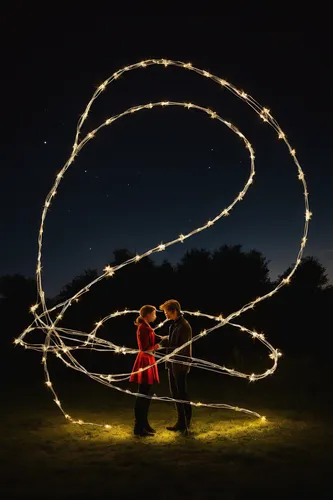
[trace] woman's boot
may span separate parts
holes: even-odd
[[[148,425],[147,419],[147,415],[145,407],[145,398],[138,397],[135,404],[134,412],[135,416],[134,435],[142,437],[155,435],[154,433],[145,427]]]
[[[148,416],[151,400],[150,398],[142,398],[144,399],[143,406],[144,410],[143,419],[144,425],[144,429],[151,433],[155,434],[156,432],[156,430],[151,427],[148,421]]]

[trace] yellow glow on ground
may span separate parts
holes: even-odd
[[[218,420],[209,424],[201,421],[194,422],[187,437],[182,434],[177,432],[168,431],[165,426],[170,424],[170,422],[163,425],[154,425],[157,431],[155,435],[143,438],[138,437],[133,435],[133,427],[130,425],[110,425],[109,429],[75,425],[65,426],[70,433],[78,439],[97,441],[120,442],[125,442],[129,443],[142,442],[149,444],[161,444],[176,443],[180,440],[194,440],[202,443],[230,439],[234,439],[246,437],[247,439],[256,438],[261,434],[272,430],[277,425],[268,419],[265,421],[258,419],[253,420],[246,419],[242,420]]]

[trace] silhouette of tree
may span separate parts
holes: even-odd
[[[32,322],[33,318],[30,312],[30,307],[36,303],[36,283],[34,279],[25,277],[19,274],[14,275],[8,275],[0,277],[0,309],[2,341],[4,342],[6,355],[3,356],[2,363],[10,367],[14,353],[13,348],[13,340]],[[26,356],[20,355],[17,356],[16,361],[20,359],[20,365],[30,364]]]
[[[315,257],[310,256],[303,259],[291,280],[290,284],[281,289],[278,294],[274,296],[272,300],[264,304],[263,310],[268,322],[267,329],[272,332],[271,339],[280,344],[281,349],[285,350],[288,355],[306,356],[306,353],[322,358],[324,354],[321,343],[313,340],[327,329],[329,302],[332,302],[332,295],[325,269]],[[289,267],[278,279],[279,281],[288,275],[293,267]]]
[[[205,309],[209,306],[209,301],[207,292],[211,284],[211,255],[207,250],[201,249],[194,249],[185,253],[177,267],[177,295],[184,309],[186,308]]]
[[[114,265],[118,265],[134,257],[135,256],[126,249],[117,249],[112,253],[114,254],[114,258],[112,262],[110,264],[114,266]]]
[[[165,259],[160,266],[155,266],[154,276],[150,285],[150,288],[154,290],[155,298],[153,302],[157,307],[166,300],[173,297],[176,297],[179,292],[179,288],[177,284],[177,276],[174,267]]]
[[[301,262],[293,277],[292,276],[291,286],[302,290],[307,292],[311,291],[320,290],[327,286],[329,282],[324,266],[318,261],[318,259],[312,256],[306,256]],[[289,267],[278,279],[279,281],[287,276],[293,267]]]
[[[160,303],[170,298],[179,300],[183,309],[200,310],[212,314],[227,315],[258,296],[266,293],[274,287],[269,278],[268,262],[262,253],[256,250],[244,251],[241,245],[224,245],[212,253],[204,249],[188,250],[177,266],[173,266],[166,260],[159,266],[152,259],[146,258],[122,268],[112,277],[100,281],[81,297],[78,304],[73,303],[67,310],[60,325],[78,330],[91,331],[96,321],[115,311],[126,308],[136,309],[148,302],[158,307]],[[325,269],[315,257],[306,257],[301,263],[290,285],[285,287],[277,294],[240,318],[240,322],[249,327],[267,334],[268,339],[288,356],[304,356],[308,353],[322,360],[329,350],[323,351],[320,343],[312,341],[318,335],[325,335],[330,321],[330,312],[333,302],[333,287],[329,284]],[[33,319],[29,312],[30,306],[36,302],[36,283],[34,279],[18,275],[0,277],[0,308],[3,329],[9,344]],[[217,356],[216,361],[231,362],[237,366],[253,347],[243,347],[245,336],[227,326],[194,345],[195,355],[207,357]],[[101,330],[101,335],[120,344],[135,346],[135,328],[131,317],[125,316],[106,323]],[[53,299],[53,304],[61,302],[73,296],[98,276],[97,269],[88,269],[63,287],[58,296]],[[117,249],[110,263],[111,267],[121,264],[134,256],[126,249]],[[203,328],[211,326],[210,322],[200,318],[190,317],[194,335]],[[111,363],[130,363],[125,356]],[[279,280],[289,274],[290,267],[280,276]],[[94,354],[82,353],[87,359]],[[102,361],[96,360],[96,370]],[[104,357],[105,363],[109,363],[111,359]]]
[[[240,307],[245,303],[264,293],[270,284],[268,262],[261,252],[254,250],[247,252],[242,251],[242,245],[236,245],[232,246],[224,245],[212,254],[212,259],[214,278],[219,284],[220,296],[225,306],[226,312],[230,312]]]
[[[156,266],[151,258],[147,257],[139,261],[119,269],[113,278],[106,282],[107,292],[112,299],[112,301],[117,309],[126,307],[131,308],[137,308],[139,304],[150,303],[154,301],[154,282]],[[114,258],[109,264],[113,267],[120,264],[135,256],[125,249],[114,250]]]
[[[204,268],[209,266],[211,260],[211,256],[210,252],[204,249],[193,249],[186,252],[180,263],[178,267],[180,271],[187,271],[191,272],[199,270],[199,267]]]
[[[63,287],[58,295],[55,300],[57,303],[68,299],[76,294],[80,290],[86,286],[92,281],[97,278],[98,274],[96,269],[86,269],[84,273],[75,277],[71,282],[67,284]]]
[[[11,302],[22,302],[32,305],[36,300],[36,281],[32,278],[27,278],[19,274],[13,275],[7,275],[0,277],[0,294],[2,297],[5,305]]]

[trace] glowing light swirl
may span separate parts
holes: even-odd
[[[138,393],[120,388],[115,383],[129,379],[129,373],[105,374],[89,372],[76,359],[72,353],[79,349],[107,350],[115,353],[136,354],[137,350],[119,346],[109,341],[97,337],[97,330],[108,320],[121,315],[139,312],[124,310],[110,314],[96,324],[94,329],[89,333],[59,327],[59,323],[69,306],[78,301],[81,296],[89,291],[92,286],[103,279],[112,276],[123,267],[139,261],[145,257],[164,250],[171,245],[178,243],[210,227],[223,217],[228,216],[235,204],[242,200],[252,182],[255,174],[254,151],[248,139],[233,125],[222,118],[214,111],[192,103],[172,101],[163,101],[136,106],[106,120],[98,127],[90,132],[79,142],[81,129],[94,102],[107,86],[126,72],[153,65],[174,66],[195,72],[213,81],[231,92],[248,105],[259,115],[261,119],[275,130],[279,139],[285,143],[297,168],[298,178],[303,186],[305,213],[303,235],[295,264],[286,278],[282,279],[272,291],[248,303],[225,318],[197,312],[182,311],[186,314],[205,317],[216,322],[216,325],[195,335],[190,342],[184,344],[167,355],[156,353],[156,365],[168,360],[177,363],[187,364],[178,353],[181,349],[226,324],[239,328],[264,344],[269,350],[273,364],[271,368],[260,374],[248,374],[194,357],[191,366],[237,377],[247,378],[251,383],[274,373],[281,353],[270,344],[263,335],[232,322],[244,312],[278,292],[282,287],[288,284],[300,263],[307,239],[309,221],[312,215],[309,208],[308,193],[304,173],[292,148],[280,126],[267,108],[263,107],[253,98],[227,81],[187,63],[163,59],[149,59],[126,67],[116,72],[98,87],[94,93],[78,123],[71,155],[56,177],[54,184],[46,198],[42,213],[38,242],[38,252],[36,273],[38,302],[30,308],[35,318],[31,325],[13,342],[27,349],[33,349],[41,352],[46,382],[46,386],[51,390],[54,400],[66,418],[73,423],[103,426],[109,428],[109,424],[98,424],[75,419],[65,412],[52,384],[47,365],[48,352],[54,354],[68,366],[87,375],[91,378],[116,390],[137,396]],[[47,310],[45,296],[42,284],[42,252],[44,225],[46,216],[57,189],[65,173],[84,146],[93,139],[100,129],[113,123],[118,119],[145,109],[152,109],[158,107],[178,106],[207,113],[212,119],[216,119],[227,126],[241,138],[249,152],[251,168],[247,182],[231,204],[204,225],[167,243],[163,243],[112,268],[108,266],[104,269],[104,273],[80,290],[73,297]],[[190,401],[190,405],[230,409],[259,417],[266,418],[251,410],[220,403],[203,403]],[[25,335],[38,329],[46,333],[45,344],[31,344],[24,341]],[[162,401],[177,401],[169,397],[159,397],[155,395],[151,398]],[[52,319],[54,311],[58,311],[56,318]],[[73,344],[65,344],[68,340]],[[165,323],[161,322],[158,328]]]

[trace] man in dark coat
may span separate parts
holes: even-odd
[[[192,330],[190,325],[187,320],[183,317],[179,302],[175,300],[168,300],[159,307],[164,311],[166,318],[171,321],[169,329],[169,336],[167,348],[168,355],[175,349],[192,339]],[[190,370],[189,364],[185,364],[169,361],[165,364],[168,370],[170,390],[172,397],[177,400],[189,400],[187,392],[187,376]],[[178,417],[177,421],[175,425],[167,428],[168,430],[173,431],[187,432],[191,422],[192,412],[192,406],[188,403],[183,403],[177,402],[176,406]],[[184,362],[190,363],[192,355],[192,343],[179,350],[173,359]]]

